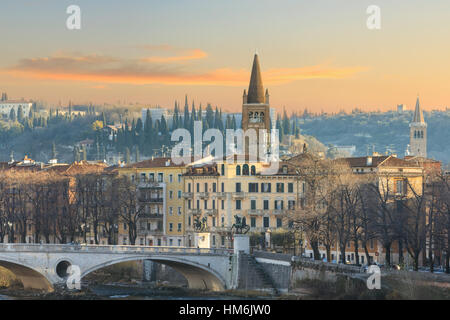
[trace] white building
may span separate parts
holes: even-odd
[[[5,115],[8,117],[10,115],[11,109],[15,109],[14,110],[17,116],[19,108],[20,106],[22,109],[24,117],[28,116],[30,110],[32,106],[32,102],[27,101],[23,100],[2,100],[4,99],[0,100],[0,114]]]

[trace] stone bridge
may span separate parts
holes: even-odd
[[[25,288],[41,289],[52,291],[55,285],[65,284],[68,276],[68,269],[71,265],[80,267],[81,279],[88,274],[101,268],[122,262],[129,261],[149,260],[170,266],[186,277],[190,288],[203,289],[218,291],[236,288],[238,280],[236,257],[232,251],[224,249],[205,249],[201,248],[138,246],[110,245],[88,245],[32,244],[0,244],[0,265],[12,271],[23,284]]]

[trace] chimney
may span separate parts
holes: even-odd
[[[369,155],[366,159],[366,165],[368,166],[372,166],[372,157],[370,156]]]

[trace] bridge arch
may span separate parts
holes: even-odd
[[[34,268],[21,262],[11,260],[0,256],[0,266],[5,268],[12,272],[16,277],[20,281],[21,281],[25,289],[35,289],[44,290],[50,292],[54,290],[52,284],[47,277],[40,272]]]
[[[166,256],[140,256],[124,257],[108,261],[94,266],[86,270],[82,270],[81,278],[82,278],[92,272],[118,263],[130,261],[136,261],[151,260],[151,261],[167,265],[179,272],[187,279],[190,289],[200,289],[216,291],[222,291],[226,288],[226,284],[225,280],[218,272],[211,268],[198,263],[193,262],[183,258]]]

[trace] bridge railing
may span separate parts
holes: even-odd
[[[166,254],[218,254],[222,255],[231,254],[233,251],[229,249],[219,248],[204,248],[182,247],[158,246],[109,245],[96,245],[74,244],[11,244],[0,244],[0,252],[9,252],[13,251],[22,252],[68,252],[72,251],[83,252],[110,253],[143,253]]]

